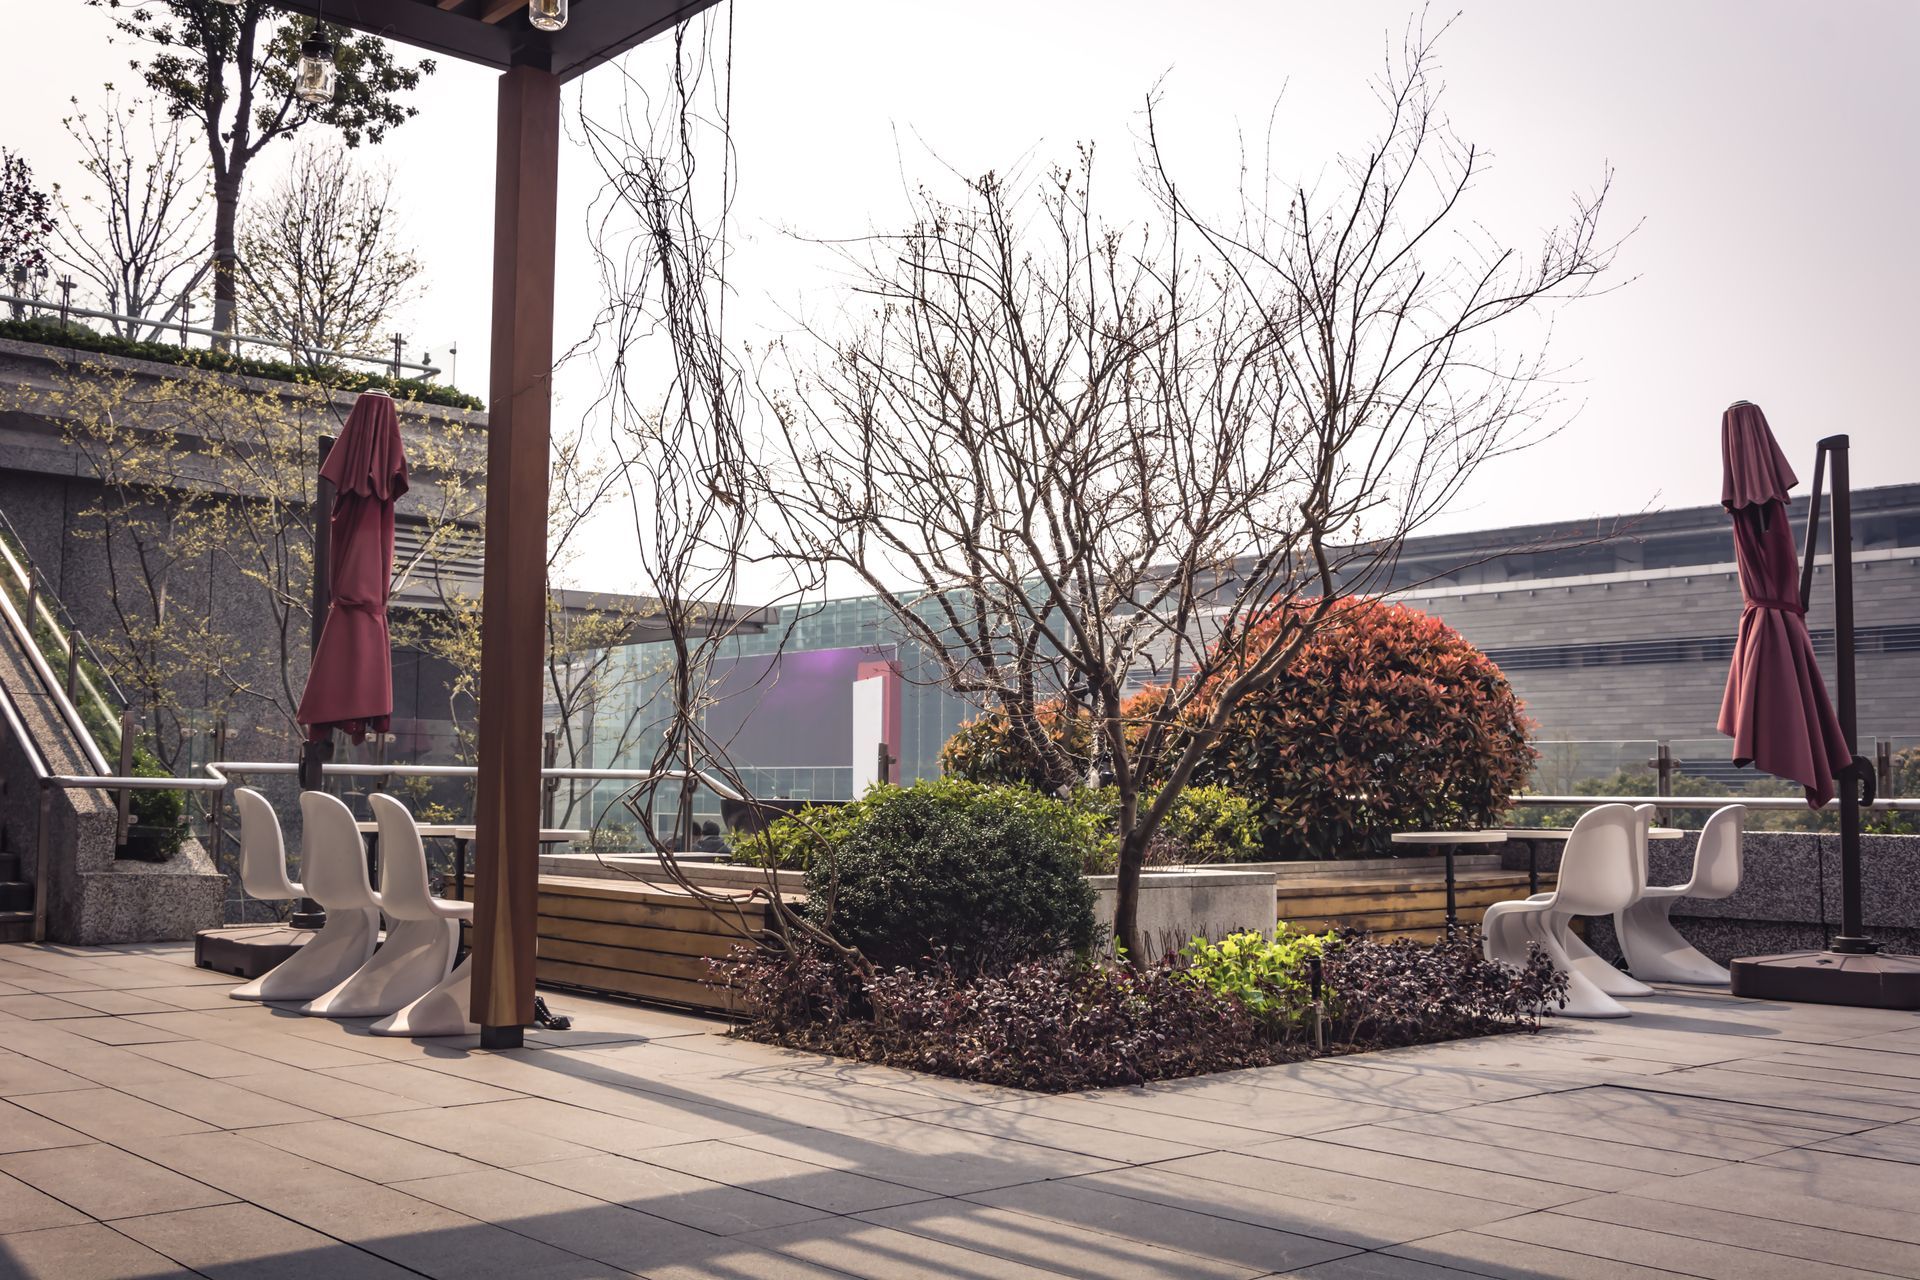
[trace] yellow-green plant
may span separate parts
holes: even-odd
[[[1215,943],[1196,936],[1180,953],[1189,979],[1216,992],[1237,998],[1253,1017],[1274,1033],[1312,1025],[1311,961],[1323,955],[1336,939],[1335,933],[1312,934],[1296,931],[1281,922],[1271,940],[1254,931],[1236,932]]]

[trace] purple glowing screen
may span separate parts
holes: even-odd
[[[737,766],[756,768],[851,766],[852,760],[852,687],[862,663],[892,655],[869,646],[718,660],[713,666],[712,698],[705,717],[708,732]]]

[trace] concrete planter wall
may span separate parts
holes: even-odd
[[[1734,895],[1720,901],[1682,900],[1672,913],[1676,928],[1703,952],[1722,963],[1734,957],[1821,947],[1838,922],[1840,911],[1840,844],[1838,834],[1750,831],[1745,836],[1742,885]],[[1865,919],[1869,933],[1893,951],[1920,953],[1920,836],[1867,835],[1861,840]],[[1690,831],[1684,839],[1650,845],[1650,882],[1662,884],[1684,883],[1690,874],[1698,834]],[[1589,921],[1589,942],[1610,958],[1618,956],[1610,920]],[[1559,847],[1542,842],[1539,862],[1544,870],[1557,866]],[[1523,849],[1506,852],[1509,866],[1525,867]]]

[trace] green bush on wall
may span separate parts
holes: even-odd
[[[1256,861],[1264,856],[1259,815],[1247,798],[1223,785],[1213,784],[1182,787],[1149,844],[1147,865],[1188,865]],[[1098,819],[1102,833],[1097,866],[1090,866],[1089,871],[1112,872],[1117,861],[1119,793],[1115,787],[1084,789],[1071,793],[1070,803]],[[1158,791],[1149,793],[1139,801],[1143,809],[1155,800]]]
[[[1091,825],[1064,804],[1026,788],[986,786],[953,779],[924,780],[907,787],[880,786],[809,826],[808,815],[780,819],[768,829],[770,842],[806,865],[807,911],[842,942],[857,947],[878,966],[945,965],[965,975],[1024,959],[1088,947],[1094,934],[1093,893],[1080,870],[1088,854]]]

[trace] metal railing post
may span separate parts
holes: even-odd
[[[39,783],[38,810],[37,814],[33,922],[33,937],[36,944],[46,940],[48,888],[50,869],[49,849],[53,788],[43,776]]]
[[[1876,740],[1876,771],[1879,796],[1892,798],[1894,790],[1893,754],[1891,741],[1884,738]]]
[[[132,776],[134,740],[134,715],[131,709],[124,709],[120,717],[119,774],[123,777]],[[117,805],[116,849],[124,849],[128,842],[129,834],[131,792],[123,787],[118,794]]]

